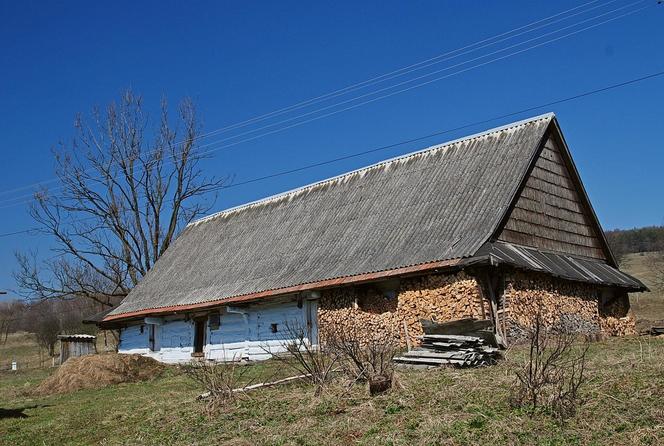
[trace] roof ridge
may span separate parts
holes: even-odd
[[[511,129],[531,123],[536,121],[555,118],[555,112],[546,113],[503,125],[480,132],[434,145],[421,149],[394,157],[379,161],[370,165],[366,166],[334,176],[269,196],[228,208],[198,219],[189,223],[187,227],[197,225],[222,216],[248,208],[303,192],[309,189],[342,179],[346,177],[391,163],[420,155],[459,143],[479,138],[495,133]]]

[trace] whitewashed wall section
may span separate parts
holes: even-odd
[[[118,352],[128,354],[139,354],[151,357],[159,361],[167,363],[178,363],[190,361],[193,350],[192,344],[193,325],[190,321],[186,321],[181,318],[165,318],[161,325],[155,325],[155,350],[149,350],[149,324],[140,324],[128,326],[121,330]]]
[[[165,320],[163,325],[157,325],[157,345],[155,351],[148,353],[151,357],[165,363],[180,363],[190,361],[193,350],[193,324],[191,321],[179,320]]]
[[[285,351],[284,344],[290,341],[287,327],[300,327],[312,333],[312,339],[317,340],[317,301],[303,301],[300,307],[295,299],[278,302],[252,305],[244,307],[228,307],[221,316],[219,330],[211,330],[208,326],[207,343],[204,353],[206,358],[213,360],[237,360],[241,359],[256,360],[268,359],[274,353],[280,353]],[[273,324],[276,324],[276,332],[273,332]]]
[[[146,327],[141,325],[131,325],[124,328],[120,331],[120,337],[118,346],[118,350],[120,353],[133,354],[140,354],[145,355],[149,353],[148,344],[148,335]]]
[[[299,327],[305,330],[315,343],[317,342],[317,301],[302,300],[300,307],[295,299],[240,307],[229,307],[222,310],[218,329],[212,330],[208,322],[206,326],[206,343],[203,354],[208,360],[225,361],[246,359],[251,360],[261,360],[269,358],[271,353],[279,353],[285,351],[284,344],[290,340],[287,327]],[[141,325],[134,325],[121,329],[119,352],[141,354],[166,363],[178,363],[189,362],[192,358],[194,324],[179,317],[178,319],[164,318],[162,325],[156,325],[156,339],[154,352],[149,349],[149,331],[146,324],[141,332]]]

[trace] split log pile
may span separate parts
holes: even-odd
[[[434,275],[411,279],[402,284],[399,300],[398,311],[402,315],[413,343],[418,343],[419,337],[425,334],[421,323],[422,319],[443,322],[466,318],[485,319],[490,317],[490,303],[484,296],[481,288],[476,280],[463,272],[452,275]]]
[[[629,308],[629,298],[625,295],[614,299],[606,303],[600,307],[599,315],[600,325],[604,334],[611,336],[617,336],[632,335],[637,333],[636,328],[636,322],[634,317]]]
[[[407,346],[406,336],[412,345],[419,344],[424,333],[420,319],[432,319],[438,321],[447,321],[468,317],[484,319],[491,313],[488,301],[483,297],[481,289],[476,280],[461,271],[457,274],[441,275],[432,275],[404,280],[396,297],[387,297],[381,292],[370,287],[345,288],[325,290],[322,294],[319,306],[318,319],[322,339],[327,327],[357,325],[368,328],[363,331],[374,337],[392,337],[402,346]]]
[[[493,322],[486,320],[477,320],[470,318],[442,324],[438,324],[434,322],[424,323],[426,334],[420,337],[422,346],[404,353],[402,356],[394,358],[395,363],[407,366],[424,367],[437,367],[445,365],[452,365],[458,367],[470,367],[485,366],[494,364],[501,358],[495,337],[490,329]]]
[[[507,327],[507,336],[513,339],[523,338],[528,329],[533,327],[536,316],[539,312],[543,325],[549,329],[595,336],[599,334],[615,336],[635,333],[634,319],[625,307],[600,308],[599,301],[600,289],[591,285],[558,280],[539,274],[514,273],[506,278],[503,313]],[[616,302],[623,302],[620,298]]]
[[[393,339],[402,347],[421,344],[424,333],[421,320],[425,319],[443,322],[466,318],[491,319],[491,306],[477,280],[463,272],[453,274],[440,274],[424,276],[403,280],[396,296],[387,294],[369,285],[323,290],[319,304],[318,317],[321,339],[324,343],[326,328],[351,327],[363,327],[357,332],[367,341],[382,339]],[[567,332],[571,331],[594,337],[604,335],[616,336],[635,333],[634,319],[629,312],[629,304],[626,298],[617,297],[611,305],[601,307],[599,303],[600,289],[591,285],[559,280],[542,274],[518,272],[513,272],[505,278],[503,298],[498,313],[501,323],[508,337],[516,340],[524,338],[539,311],[545,327]]]

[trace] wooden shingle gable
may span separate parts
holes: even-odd
[[[551,124],[514,199],[492,239],[550,251],[602,260],[615,266],[616,262],[607,243],[602,229],[586,193],[570,153],[555,118]]]

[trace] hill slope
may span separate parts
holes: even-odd
[[[664,290],[660,289],[654,285],[654,274],[649,264],[653,257],[659,253],[636,253],[625,255],[621,262],[621,269],[643,281],[651,290],[650,292],[638,293],[632,293],[630,296],[630,303],[637,319],[637,328],[644,328],[651,325],[655,321],[660,321],[664,326]]]

